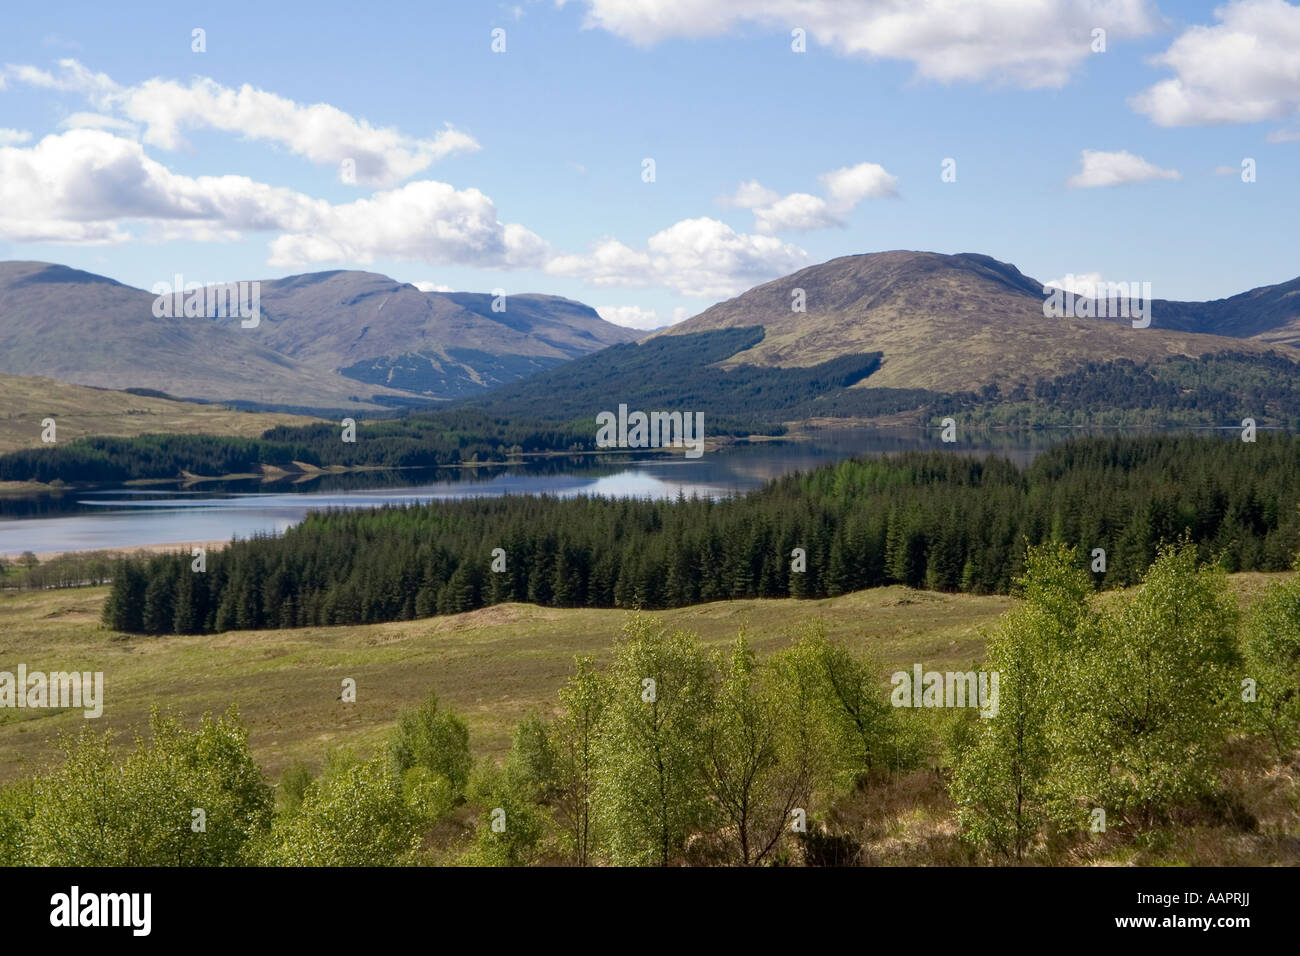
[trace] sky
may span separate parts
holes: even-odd
[[[838,256],[895,249],[987,253],[1044,282],[1076,277],[1150,283],[1154,298],[1215,299],[1300,275],[1300,5],[1274,0],[1211,3],[1132,0],[523,0],[516,2],[130,3],[127,9],[100,1],[11,8],[0,41],[0,259],[61,262],[149,290],[157,283],[265,279],[329,269],[367,269],[429,289],[553,293],[591,304],[610,320],[647,329],[683,319],[762,282]]]

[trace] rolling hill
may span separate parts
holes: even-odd
[[[587,306],[554,296],[516,295],[507,298],[505,312],[492,312],[490,295],[425,292],[380,275],[347,271],[301,275],[261,282],[261,323],[244,329],[238,319],[155,317],[153,294],[95,274],[41,262],[0,262],[0,373],[45,377],[102,388],[149,388],[183,398],[267,408],[312,411],[398,407],[463,396],[635,337],[633,332],[606,322]]]
[[[68,384],[45,378],[0,375],[0,454],[22,448],[41,448],[42,419],[53,417],[57,423],[57,437],[60,443],[92,435],[129,436],[153,433],[225,435],[252,438],[275,426],[310,425],[315,419],[298,415],[241,411],[223,405],[184,402],[152,394],[141,394]]]

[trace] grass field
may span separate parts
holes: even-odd
[[[294,759],[318,769],[327,750],[343,744],[365,753],[382,744],[400,711],[418,704],[430,689],[466,717],[472,749],[477,759],[503,756],[514,724],[530,710],[548,714],[577,654],[605,660],[629,612],[615,610],[549,609],[520,604],[500,605],[460,615],[378,625],[144,638],[117,634],[98,623],[106,587],[0,594],[0,671],[25,663],[30,670],[102,670],[105,675],[104,717],[87,722],[78,711],[0,709],[0,782],[11,780],[54,762],[59,732],[114,729],[125,743],[145,726],[153,704],[193,718],[238,704],[256,758],[273,782]],[[669,624],[696,632],[706,644],[725,644],[743,627],[760,655],[786,645],[792,628],[811,618],[823,619],[831,636],[872,655],[888,670],[921,662],[935,669],[966,668],[983,656],[983,633],[1014,601],[1008,597],[943,594],[890,586],[820,601],[741,600],[659,612]],[[1300,864],[1300,807],[1292,769],[1272,762],[1253,741],[1240,741],[1226,758],[1225,772],[1258,822],[1248,830],[1225,826],[1221,820],[1188,819],[1135,840],[1120,833],[1054,850],[1039,861],[1061,864]],[[838,831],[856,835],[859,862],[902,865],[965,865],[976,861],[958,834],[943,778],[928,769],[883,778],[834,804],[826,819]],[[472,810],[462,808],[434,843],[433,859],[454,859],[472,832]],[[1278,575],[1240,574],[1229,577],[1243,607],[1248,607]],[[343,678],[355,678],[359,700],[347,706],[338,700]]]
[[[57,419],[57,439],[62,442],[93,435],[125,437],[148,433],[203,433],[255,438],[273,426],[307,424],[317,419],[289,414],[240,412],[221,405],[209,405],[136,395],[125,392],[79,386],[39,377],[0,375],[0,453],[41,446],[42,419],[49,417]]]
[[[365,751],[385,737],[400,710],[418,704],[430,689],[467,716],[476,754],[497,754],[507,749],[511,728],[526,712],[551,708],[577,654],[604,659],[629,614],[620,610],[552,609],[520,604],[499,605],[460,615],[375,625],[225,633],[220,635],[144,637],[117,634],[98,623],[107,587],[10,593],[0,598],[0,670],[12,670],[22,661],[31,670],[103,670],[105,677],[105,715],[92,723],[74,711],[0,709],[0,779],[12,779],[54,757],[53,737],[60,731],[75,732],[88,723],[129,733],[143,726],[154,703],[193,717],[237,703],[250,729],[253,751],[273,779],[294,758],[318,765],[326,748],[346,742]],[[831,634],[857,649],[873,651],[884,663],[968,663],[983,656],[980,630],[1010,605],[1010,598],[940,594],[890,587],[820,601],[750,600],[718,603],[660,612],[672,625],[698,632],[706,642],[727,642],[746,624],[751,642],[761,654],[785,644],[787,630],[810,617],[823,617]],[[345,676],[358,681],[358,703],[347,706],[337,700]]]

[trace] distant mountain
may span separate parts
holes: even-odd
[[[1213,303],[1153,302],[1151,328],[1134,329],[1128,319],[1044,318],[1042,284],[1012,266],[984,255],[896,251],[837,258],[759,286],[666,330],[663,335],[680,335],[720,329],[762,326],[766,333],[760,343],[727,359],[724,365],[809,366],[850,354],[883,353],[881,369],[858,387],[924,389],[939,392],[976,391],[995,382],[1002,388],[1051,378],[1085,364],[1121,360],[1143,362],[1226,351],[1263,355],[1279,345],[1300,344],[1300,279]],[[791,309],[796,289],[803,289],[806,312]],[[1300,353],[1284,346],[1280,351],[1294,360]]]
[[[1153,301],[1150,328],[1133,328],[1131,319],[1044,318],[1043,285],[1012,266],[982,255],[891,252],[839,258],[764,284],[635,344],[620,345],[469,399],[469,405],[501,415],[540,414],[567,421],[587,419],[626,402],[633,409],[698,409],[724,430],[771,423],[843,418],[914,422],[955,414],[968,424],[1008,425],[1137,424],[1225,424],[1250,416],[1271,424],[1300,422],[1300,351],[1289,346],[1300,326],[1299,280],[1207,304]],[[791,309],[801,293],[807,311]]]
[[[300,410],[375,409],[463,397],[635,337],[637,333],[604,321],[588,306],[560,297],[522,294],[506,296],[504,311],[493,311],[491,294],[425,292],[378,274],[347,271],[308,274],[260,282],[261,316],[257,327],[243,328],[238,318],[158,318],[154,314],[155,295],[99,275],[42,262],[0,262],[0,373],[40,375],[78,384],[112,388],[150,388],[183,398]]]

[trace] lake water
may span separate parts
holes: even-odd
[[[680,456],[550,458],[515,466],[352,473],[268,482],[257,480],[82,490],[0,499],[0,554],[122,548],[152,544],[196,542],[283,532],[315,509],[368,507],[510,494],[595,495],[622,497],[675,498],[678,494],[718,497],[749,491],[781,475],[860,455],[878,455],[912,449],[943,448],[976,455],[994,451],[1025,463],[1042,449],[1078,432],[992,433],[974,442],[943,446],[936,433],[910,429],[826,429],[801,440],[736,444],[691,460]]]

